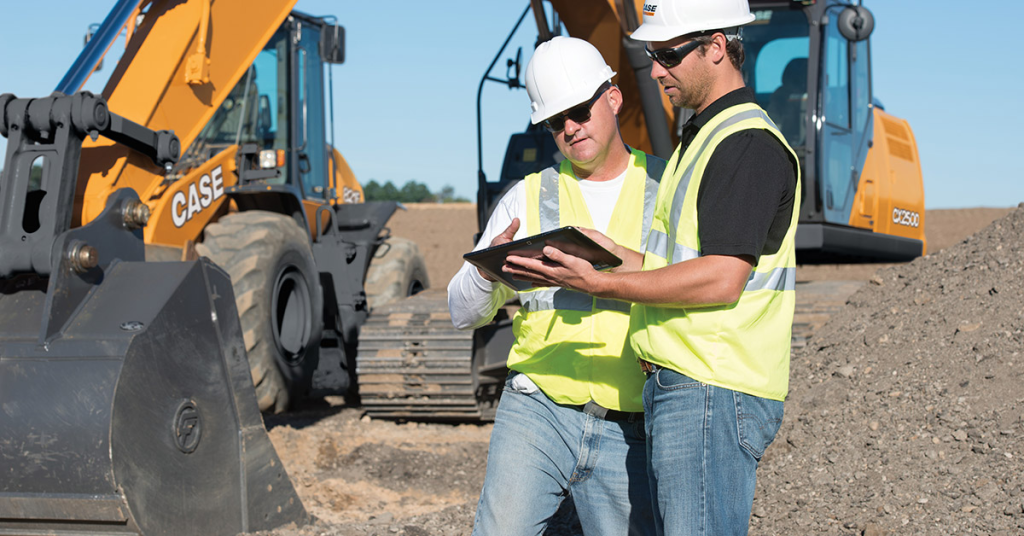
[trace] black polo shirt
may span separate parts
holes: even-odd
[[[747,129],[728,136],[717,146],[709,161],[700,185],[697,198],[698,230],[702,255],[747,255],[757,260],[762,255],[771,255],[779,250],[794,209],[796,185],[796,163],[777,138],[762,129]],[[696,135],[715,115],[734,105],[755,102],[753,91],[745,87],[724,95],[684,124],[681,135],[681,153],[685,151]]]

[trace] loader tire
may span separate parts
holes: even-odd
[[[408,239],[391,237],[378,250],[371,261],[364,286],[370,310],[407,297],[429,288],[429,280],[424,261],[416,244]]]
[[[317,366],[320,339],[322,335],[323,296],[308,236],[290,216],[262,211],[248,211],[225,216],[205,229],[203,242],[195,246],[198,254],[208,257],[230,274],[257,399],[262,412],[282,413],[309,388],[313,372]]]

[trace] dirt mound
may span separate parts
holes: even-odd
[[[808,347],[793,355],[790,392],[783,428],[761,464],[751,532],[757,534],[953,534],[957,533],[1020,534],[1024,527],[1024,381],[1024,205],[962,242],[907,265],[881,269],[813,338]]]
[[[432,288],[445,288],[463,263],[462,255],[472,250],[474,245],[473,238],[478,228],[475,204],[463,203],[439,204],[423,203],[421,204],[405,204],[407,211],[398,210],[389,222],[389,226],[393,235],[410,239],[418,245],[426,263]]]

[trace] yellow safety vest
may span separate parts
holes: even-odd
[[[792,323],[795,306],[795,236],[800,204],[800,172],[797,158],[776,126],[761,108],[752,103],[733,106],[719,113],[701,128],[682,156],[678,147],[667,165],[672,172],[665,176],[660,185],[654,217],[642,269],[653,270],[699,257],[701,253],[698,229],[697,196],[706,166],[719,143],[731,134],[748,129],[762,129],[774,135],[790,154],[798,176],[791,220],[780,249],[774,254],[761,256],[737,302],[722,306],[684,309],[634,304],[631,313],[630,338],[632,347],[639,357],[654,364],[677,371],[701,382],[769,399],[783,400],[787,394]]]
[[[630,303],[596,298],[589,295],[561,288],[539,288],[520,292],[521,307],[514,317],[513,327],[516,338],[508,359],[508,367],[525,374],[552,400],[561,404],[578,405],[593,401],[608,409],[633,412],[642,411],[642,387],[645,380],[627,343]],[[624,182],[615,205],[606,234],[617,243],[642,252],[650,227],[660,178],[665,168],[665,161],[632,148]],[[526,177],[527,216],[526,231],[531,235],[567,226],[593,227],[593,223],[570,162],[565,160],[557,171],[553,167]]]

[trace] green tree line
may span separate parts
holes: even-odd
[[[440,192],[434,193],[424,184],[411,179],[400,188],[390,181],[380,184],[375,180],[371,180],[363,185],[364,196],[367,201],[396,201],[404,203],[464,203],[469,202],[465,197],[456,196],[454,187],[447,185],[442,188]]]

